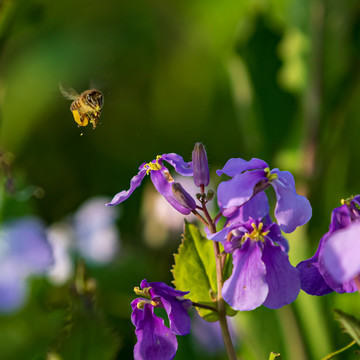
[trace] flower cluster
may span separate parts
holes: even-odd
[[[116,205],[126,200],[141,183],[148,173],[156,189],[176,210],[185,215],[193,213],[205,224],[208,239],[222,244],[224,251],[221,257],[231,256],[233,264],[232,274],[225,281],[222,288],[222,298],[232,307],[237,310],[251,310],[261,305],[274,309],[279,308],[295,300],[300,290],[300,281],[299,270],[290,264],[288,254],[289,246],[281,231],[289,233],[308,222],[312,211],[309,201],[303,196],[296,194],[294,178],[288,171],[271,170],[266,162],[255,158],[248,161],[238,158],[230,159],[221,170],[216,171],[218,175],[226,174],[230,179],[221,182],[217,190],[217,197],[220,213],[213,220],[205,206],[214,196],[212,189],[205,193],[205,188],[210,182],[209,168],[205,148],[199,142],[194,149],[191,162],[185,162],[182,157],[176,154],[164,154],[151,161],[140,166],[138,174],[131,179],[130,189],[119,192],[108,205]],[[190,323],[184,313],[189,301],[177,299],[186,293],[180,292],[160,283],[148,283],[144,280],[138,293],[148,295],[149,299],[137,299],[132,302],[132,319],[135,326],[138,340],[134,352],[136,359],[171,359],[175,354],[177,345],[175,335],[183,335],[189,331]],[[201,190],[196,196],[199,203],[186,191],[181,182],[175,182],[169,171],[164,165],[165,161],[174,167],[175,171],[181,176],[192,176],[195,184]],[[277,222],[272,221],[269,213],[270,207],[265,190],[270,187],[274,188],[276,196],[275,217]],[[170,319],[170,331],[154,313],[155,307],[164,307]],[[216,223],[222,214],[226,219],[224,228],[216,231]],[[186,320],[180,329],[178,323],[181,314]],[[217,257],[221,256],[218,249]],[[200,215],[199,211],[203,212],[204,216]]]
[[[189,293],[176,290],[166,284],[158,282],[148,282],[145,279],[141,281],[140,288],[134,288],[135,293],[144,297],[135,299],[131,304],[132,310],[131,320],[136,328],[135,332],[138,340],[134,348],[134,359],[139,360],[164,360],[173,359],[177,350],[177,344],[176,335],[187,335],[190,331],[190,318],[187,311],[192,305],[191,301],[181,297]],[[169,319],[170,329],[164,325],[164,320],[156,315],[154,311],[155,308],[164,308]]]
[[[155,160],[141,165],[138,174],[132,178],[129,190],[118,193],[108,205],[116,205],[126,200],[141,183],[148,173],[156,189],[176,210],[185,215],[193,213],[206,225],[205,231],[209,240],[222,244],[224,251],[216,250],[218,259],[231,256],[233,265],[232,274],[225,281],[222,288],[222,298],[232,307],[237,310],[251,310],[262,305],[274,309],[279,308],[295,300],[300,290],[300,279],[299,270],[290,264],[288,256],[289,246],[281,231],[289,233],[308,222],[313,212],[308,200],[296,192],[294,179],[290,172],[275,169],[271,170],[266,162],[255,158],[248,161],[238,158],[230,159],[221,170],[216,171],[218,175],[226,174],[231,179],[220,182],[217,191],[217,198],[220,212],[213,220],[207,210],[206,205],[214,196],[213,190],[204,191],[211,181],[206,153],[204,145],[197,143],[192,154],[192,162],[185,162],[182,157],[174,153],[157,156]],[[134,352],[135,359],[172,359],[175,354],[177,346],[175,335],[184,335],[190,330],[190,321],[184,309],[191,305],[191,301],[177,298],[186,294],[173,289],[162,283],[148,283],[144,280],[137,292],[146,297],[132,301],[132,320],[136,328],[137,342]],[[179,175],[192,176],[195,184],[200,190],[196,197],[198,202],[186,191],[181,182],[175,182],[169,171],[164,165],[165,161],[171,165]],[[277,223],[271,220],[269,203],[265,190],[270,187],[274,188],[276,195],[275,216]],[[170,330],[154,313],[155,307],[164,307],[170,319]],[[226,218],[224,229],[216,230],[216,224],[221,215]],[[217,244],[215,248],[220,249]]]
[[[321,239],[317,250],[312,257],[304,261],[300,262],[297,266],[300,272],[301,282],[301,288],[309,294],[318,296],[327,294],[333,291],[340,293],[349,293],[358,290],[357,281],[360,285],[358,278],[360,271],[359,253],[356,249],[360,250],[360,244],[359,240],[360,232],[360,196],[358,195],[351,199],[342,201],[343,205],[334,209],[332,213],[329,230]]]

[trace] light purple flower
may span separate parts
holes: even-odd
[[[225,251],[233,255],[233,270],[230,278],[225,281],[222,293],[224,300],[235,309],[243,311],[252,310],[262,305],[274,309],[279,308],[294,301],[300,290],[299,271],[290,264],[287,252],[288,245],[286,240],[281,234],[278,224],[269,222],[263,223],[259,220],[250,219],[245,223],[241,222],[234,222],[219,232],[208,236],[212,240],[221,242],[224,246]],[[231,234],[231,241],[227,240]]]
[[[217,171],[217,175],[225,174],[233,178],[220,183],[217,194],[220,207],[222,210],[241,206],[251,199],[257,194],[270,186],[274,188],[277,199],[277,203],[275,209],[275,216],[281,229],[285,232],[289,233],[295,230],[297,226],[304,225],[311,218],[312,210],[309,201],[303,196],[297,194],[295,188],[295,182],[291,173],[286,171],[280,171],[277,169],[270,170],[268,164],[262,160],[254,158],[249,161],[246,161],[240,158],[233,158],[226,163],[222,170]]]
[[[185,335],[189,333],[191,322],[187,311],[192,305],[191,300],[181,298],[188,293],[176,290],[166,284],[158,282],[148,282],[144,279],[141,283],[141,289],[135,288],[136,293],[145,297],[143,298],[137,298],[131,304],[133,310],[131,318],[136,328],[135,332],[137,337],[137,342],[134,348],[134,360],[169,360],[174,358],[177,348],[177,344],[176,335]],[[154,312],[154,307],[159,307],[164,308],[168,316],[170,325],[170,329],[164,325],[164,320],[156,316]]]
[[[299,263],[297,266],[300,272],[301,282],[301,288],[309,294],[318,296],[327,294],[333,291],[340,293],[350,293],[356,291],[357,287],[354,279],[360,272],[359,252],[360,206],[360,196],[356,196],[353,200],[347,201],[341,206],[334,209],[332,213],[329,230],[321,239],[317,250],[313,257]]]
[[[22,306],[26,300],[27,292],[26,280],[30,276],[44,273],[51,265],[53,261],[52,251],[45,235],[44,227],[40,221],[31,217],[13,220],[3,224],[0,231],[0,312],[11,312],[16,310]]]
[[[185,215],[190,214],[191,210],[188,208],[181,205],[175,197],[172,190],[172,185],[174,181],[168,170],[163,163],[165,161],[172,165],[177,173],[184,176],[193,176],[192,162],[185,163],[181,156],[174,153],[170,153],[168,154],[164,154],[160,156],[148,163],[143,163],[139,168],[139,172],[131,180],[129,190],[124,190],[115,195],[111,202],[107,204],[108,206],[117,205],[128,199],[135,189],[140,186],[141,183],[145,176],[150,173],[151,179],[156,189],[176,210]]]
[[[191,333],[193,342],[198,351],[202,353],[205,352],[211,354],[219,353],[224,351],[224,344],[223,342],[220,324],[218,321],[213,322],[209,322],[205,320],[199,315],[197,311],[194,311],[192,315],[192,320]],[[235,317],[227,317],[228,326],[232,341],[236,348],[239,343],[239,332],[236,326],[234,321]]]
[[[91,198],[84,202],[74,215],[73,220],[75,243],[79,253],[83,256],[90,262],[96,264],[104,264],[114,259],[118,253],[120,246],[120,236],[116,226],[116,221],[119,216],[119,209],[103,206],[109,199],[105,197],[98,196],[98,197]]]

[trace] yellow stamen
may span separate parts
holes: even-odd
[[[341,199],[341,201],[340,201],[342,205],[347,204],[345,205],[350,205],[350,203],[354,198],[354,196],[350,196],[350,197],[345,199]]]
[[[159,154],[156,158],[155,162],[150,162],[144,165],[144,167],[147,171],[146,172],[147,176],[152,170],[157,171],[161,169],[161,165],[158,162],[161,157]]]
[[[137,304],[137,308],[139,309],[143,309],[145,304],[148,302],[144,301],[139,301]]]
[[[268,167],[264,169],[265,174],[269,181],[270,182],[276,179],[278,179],[278,175],[275,173],[271,174],[270,168]]]
[[[254,230],[250,233],[245,233],[242,239],[242,242],[246,242],[244,241],[249,238],[254,241],[259,241],[264,242],[264,236],[266,236],[269,232],[269,230],[264,232],[262,231],[263,225],[263,224],[261,221],[257,227],[255,223],[252,223],[251,225]]]
[[[144,296],[146,297],[150,296],[149,290],[150,292],[151,287],[146,287],[148,288],[141,289],[138,287],[134,287],[134,291],[136,295],[140,296]]]

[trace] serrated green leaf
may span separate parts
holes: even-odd
[[[191,291],[186,297],[195,302],[207,305],[214,306],[214,303],[210,294],[216,292],[216,264],[213,247],[213,242],[202,236],[199,230],[195,225],[185,222],[185,228],[182,242],[178,249],[178,253],[174,255],[175,261],[172,271],[174,279],[173,283],[178,290],[187,291]],[[217,321],[218,317],[217,313],[207,309],[197,308],[199,315],[208,321]]]
[[[282,354],[278,353],[271,352],[269,358],[269,360],[277,360],[275,359],[279,360],[281,359],[281,355]]]
[[[334,311],[336,315],[336,321],[337,319],[340,323],[344,331],[350,335],[356,342],[359,346],[360,344],[360,322],[358,319],[351,315],[347,314],[340,310],[336,309]]]

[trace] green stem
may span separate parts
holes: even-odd
[[[344,347],[324,357],[322,360],[329,360],[335,356],[346,350],[355,344],[356,342],[354,339],[353,341]]]
[[[223,269],[222,258],[220,254],[219,242],[213,241],[214,252],[216,261],[217,288],[217,303],[218,307],[217,309],[222,335],[223,340],[228,356],[229,360],[236,360],[236,353],[231,338],[228,326],[226,314],[226,304],[222,296],[222,290],[224,281],[223,278]],[[202,204],[205,217],[209,225],[208,227],[211,233],[216,233],[216,226],[208,211],[206,207],[205,201],[203,201]]]
[[[199,308],[203,308],[206,309],[211,310],[217,313],[218,311],[218,309],[212,306],[199,303],[195,302],[192,302],[192,305]]]

